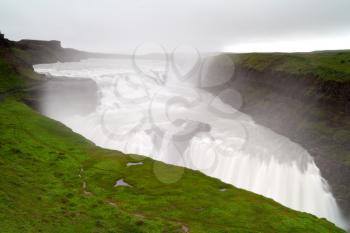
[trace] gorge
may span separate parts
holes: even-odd
[[[324,217],[334,222],[339,226],[346,228],[346,223],[326,182],[308,152],[302,147],[262,126],[257,125],[250,117],[223,103],[221,99],[205,91],[170,78],[163,83],[155,79],[161,75],[151,78],[134,71],[129,58],[119,60],[85,60],[80,62],[39,65],[35,66],[36,72],[54,77],[61,77],[77,79],[92,79],[97,85],[99,98],[96,110],[88,114],[73,115],[63,114],[65,107],[63,103],[57,105],[45,99],[50,99],[50,94],[43,98],[45,105],[42,110],[45,115],[60,121],[100,146],[125,152],[146,155],[157,160],[202,171],[204,173],[236,186],[271,198],[291,208]],[[157,74],[162,71],[162,63],[156,60],[145,60],[147,70]],[[181,172],[170,183],[181,179]],[[184,121],[177,125],[175,121]]]
[[[108,61],[100,54],[90,54],[57,46],[57,42],[47,43],[28,41],[17,42],[7,41],[0,46],[0,80],[1,98],[0,103],[1,151],[0,164],[2,173],[0,203],[1,209],[0,218],[4,232],[16,232],[26,230],[50,232],[75,231],[84,232],[101,231],[126,232],[214,232],[218,231],[241,232],[344,232],[324,219],[289,209],[265,197],[236,188],[228,183],[266,196],[294,209],[306,211],[325,218],[344,228],[346,223],[333,195],[333,183],[331,182],[332,191],[322,177],[324,170],[320,171],[307,150],[286,137],[278,134],[266,127],[266,123],[248,111],[250,105],[246,93],[233,86],[221,93],[213,89],[193,87],[192,83],[177,82],[176,77],[164,78],[159,61],[145,60],[146,74],[136,73],[126,56],[108,55]],[[34,111],[23,103],[47,115],[64,123],[101,147],[97,147],[89,141],[60,124]],[[147,155],[153,159],[136,155],[130,152]],[[34,73],[31,65],[35,65],[35,70],[45,75]],[[122,150],[126,153],[106,149],[102,147]],[[227,183],[206,176],[201,173],[218,178]],[[177,165],[173,166],[162,163],[157,160]],[[197,172],[183,167],[190,167],[203,173]]]

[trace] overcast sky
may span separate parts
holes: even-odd
[[[350,0],[170,0],[37,0],[0,0],[0,29],[10,39],[16,40],[27,38],[50,40],[51,39],[62,40],[63,46],[93,51],[112,52],[131,52],[137,45],[148,42],[159,43],[170,49],[177,45],[191,45],[202,51],[303,51],[326,49],[350,49]]]

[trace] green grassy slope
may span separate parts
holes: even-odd
[[[125,155],[119,152],[99,148],[56,121],[46,118],[19,101],[22,96],[7,94],[5,101],[3,95],[0,101],[0,233],[17,232],[119,232],[124,233],[151,232],[269,232],[314,233],[344,232],[331,223],[311,215],[291,210],[271,200],[226,184],[195,171],[168,165],[138,156]],[[8,85],[4,89],[18,88],[17,83],[21,83],[26,75],[21,74],[20,62],[13,63],[6,58],[0,73],[0,85]],[[182,177],[175,183],[167,184],[159,180],[168,179],[183,173]],[[115,182],[122,178],[133,187],[114,187]],[[142,161],[142,165],[128,167],[127,162]],[[219,190],[225,188],[225,193]]]
[[[23,86],[24,81],[23,79],[19,77],[18,73],[9,65],[7,61],[4,57],[0,55],[0,93],[3,92],[5,92],[15,88],[22,88]],[[0,52],[1,54],[1,50]]]
[[[280,205],[269,199],[238,189],[212,178],[207,177],[198,172],[186,169],[181,179],[173,184],[164,184],[157,179],[154,173],[155,165],[164,177],[181,171],[182,169],[140,157],[128,156],[119,152],[102,149],[97,147],[61,124],[40,115],[21,103],[8,100],[0,104],[0,174],[0,232],[7,232],[154,232],[186,232],[186,228],[193,232],[318,232],[343,232],[330,223],[308,214],[296,212]],[[122,178],[133,187],[113,187],[116,181]],[[126,167],[127,162],[136,161],[143,159],[143,165]],[[227,192],[221,192],[220,188],[226,188]]]
[[[324,80],[330,80],[340,82],[345,82],[350,81],[350,51],[327,51],[323,52],[303,53],[258,53],[242,54],[235,56],[236,62],[241,66],[259,71],[267,71],[283,72],[287,74],[315,77]]]
[[[12,95],[17,94],[15,95],[23,94],[23,89],[27,86],[35,84],[39,79],[39,75],[34,72],[32,66],[27,63],[24,59],[26,52],[17,48],[8,48],[0,47],[0,95]]]

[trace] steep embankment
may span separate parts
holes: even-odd
[[[21,102],[32,98],[31,92],[27,92],[28,85],[42,83],[30,67],[30,53],[12,43],[0,48],[0,57],[1,61],[0,74],[1,99],[0,104],[0,182],[0,232],[183,232],[334,232],[344,232],[327,221],[310,215],[291,210],[271,200],[231,186],[197,172],[168,165],[138,156],[128,156],[116,151],[105,150],[97,147],[61,124],[45,117],[34,111]],[[164,184],[156,178],[155,173],[164,180],[170,179],[179,172],[184,172],[182,179],[173,184]],[[125,188],[125,182],[130,186]]]
[[[127,156],[119,152],[106,150],[96,147],[61,124],[44,117],[19,102],[8,100],[0,105],[1,152],[0,163],[2,179],[0,185],[0,212],[1,232],[189,232],[335,232],[343,232],[330,223],[307,214],[293,211],[266,198],[233,187],[194,171],[186,170],[181,180],[174,184],[165,184],[156,179],[154,172],[154,164],[157,163],[157,174],[171,178],[172,174],[183,171],[179,168],[136,156]],[[122,179],[132,187],[114,186],[116,182]],[[128,163],[142,161],[141,165],[127,166]]]
[[[330,184],[338,202],[343,210],[350,212],[350,117],[350,51],[327,51],[323,52],[286,54],[251,54],[231,55],[236,63],[236,72],[230,83],[231,87],[239,91],[243,98],[243,104],[241,111],[248,113],[259,123],[268,127],[281,134],[286,136],[305,147],[315,159],[318,166],[321,170],[322,174]],[[228,99],[224,101],[231,102]]]

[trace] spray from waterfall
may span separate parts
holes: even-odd
[[[128,60],[85,60],[80,62],[39,65],[35,67],[35,71],[58,77],[91,79],[97,84],[99,100],[96,110],[87,114],[73,115],[61,114],[64,104],[58,105],[46,104],[42,111],[47,115],[62,122],[101,147],[120,150],[126,153],[142,154],[161,161],[201,171],[206,174],[236,186],[271,198],[291,208],[324,217],[341,227],[347,227],[335,200],[326,182],[322,177],[312,158],[305,149],[285,137],[257,124],[248,116],[238,111],[244,101],[238,92],[230,88],[225,88],[225,84],[232,76],[234,69],[231,59],[224,56],[216,57],[202,57],[196,50],[192,51],[192,57],[188,58],[188,50],[183,52],[176,48],[172,54],[165,56],[165,60],[153,59]],[[169,179],[164,180],[155,162],[154,173],[163,183],[172,183],[181,179],[182,174],[181,169]],[[213,86],[224,87],[216,96],[204,89]],[[223,97],[232,99],[234,108],[222,102]]]

